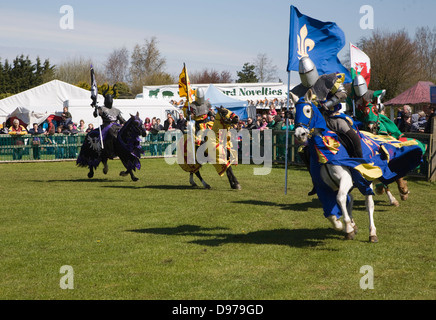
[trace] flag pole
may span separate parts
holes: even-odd
[[[97,109],[98,105],[97,101],[98,97],[98,89],[97,84],[95,78],[94,70],[92,64],[91,65],[91,98],[95,97],[95,102],[93,101],[94,102],[90,105],[92,106]],[[104,146],[102,134],[100,120],[97,112],[97,118],[98,118],[97,122],[99,129],[100,140],[102,149],[104,149]]]
[[[188,82],[188,76],[186,66],[184,62],[184,68],[185,74],[187,99],[189,114],[190,133],[191,137],[192,153],[192,164],[195,164],[195,145],[193,128],[192,123],[192,113],[190,99],[190,85]]]
[[[285,188],[284,192],[286,196],[287,194],[287,189],[288,171],[288,147],[289,143],[288,139],[289,135],[289,119],[290,118],[286,117],[286,134],[285,161]],[[288,78],[287,97],[287,117],[289,114],[289,110],[290,90],[290,71],[288,71]]]

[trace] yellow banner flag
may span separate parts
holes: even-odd
[[[184,66],[179,78],[179,96],[182,97],[187,97],[187,102],[190,103],[193,101],[192,96],[194,92],[191,88],[190,80],[189,79],[186,68],[184,63]]]

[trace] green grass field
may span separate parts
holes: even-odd
[[[74,162],[0,164],[1,197],[0,252],[0,299],[135,299],[172,300],[211,299],[238,300],[267,299],[282,300],[305,299],[436,299],[436,185],[424,181],[409,179],[410,197],[397,208],[389,206],[386,196],[376,196],[375,221],[380,242],[374,245],[368,242],[368,226],[363,197],[354,190],[355,202],[354,216],[360,230],[355,240],[346,242],[341,234],[331,229],[317,198],[306,196],[311,187],[309,174],[302,168],[293,167],[289,169],[288,194],[284,196],[284,168],[275,167],[267,176],[253,176],[253,166],[238,165],[234,170],[243,188],[239,191],[231,190],[225,177],[219,177],[209,164],[202,169],[203,178],[212,186],[211,190],[190,188],[187,174],[176,165],[170,166],[162,159],[143,159],[138,183],[117,174],[123,169],[119,161],[109,161],[109,174],[103,175],[100,166],[93,180],[88,179],[86,169],[76,167]],[[62,289],[60,284],[64,275],[59,269],[66,264],[74,269],[74,289]],[[360,283],[365,274],[360,272],[362,266],[372,266],[374,273],[374,289],[361,290]]]

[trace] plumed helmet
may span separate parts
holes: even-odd
[[[315,84],[319,77],[319,75],[315,65],[311,59],[307,56],[301,58],[299,62],[299,71],[300,79],[303,85],[304,86],[308,88],[312,87]]]
[[[200,104],[202,104],[204,102],[205,98],[204,90],[201,88],[197,88],[196,92],[195,93],[195,101],[199,103]]]
[[[361,74],[357,75],[353,81],[353,88],[355,93],[357,97],[362,97],[368,90],[367,84],[365,79]]]

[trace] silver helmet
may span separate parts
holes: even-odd
[[[357,75],[353,81],[353,85],[354,91],[357,97],[362,97],[368,90],[367,84],[365,79],[361,74]]]
[[[307,56],[301,58],[299,62],[299,71],[300,79],[303,85],[304,86],[308,88],[312,87],[315,84],[319,77],[319,75],[315,65],[311,59]]]
[[[197,88],[196,92],[195,93],[195,101],[200,104],[204,103],[205,97],[204,90],[201,88]]]

